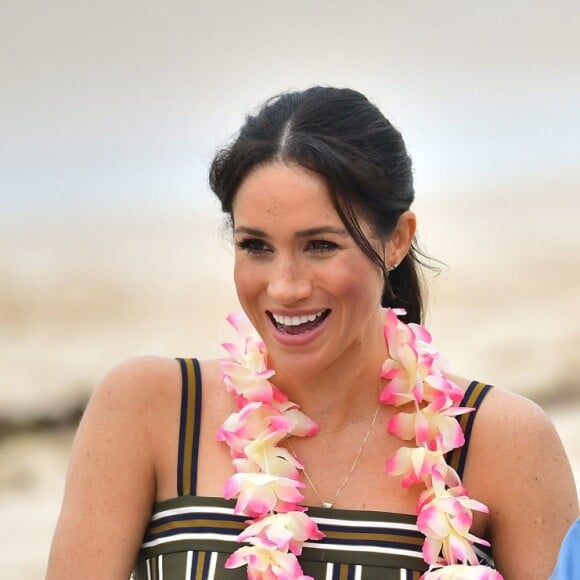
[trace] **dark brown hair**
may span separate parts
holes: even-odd
[[[324,87],[313,87],[301,92],[285,93],[268,100],[255,115],[249,115],[234,142],[217,153],[210,168],[210,186],[221,201],[222,209],[231,216],[233,200],[243,180],[255,167],[275,161],[297,164],[316,172],[325,178],[335,208],[350,234],[365,254],[382,270],[385,282],[382,303],[386,307],[401,307],[407,310],[406,322],[422,322],[423,306],[416,241],[397,269],[389,272],[383,259],[363,232],[357,216],[362,215],[384,241],[391,235],[401,214],[409,209],[414,199],[412,164],[401,134],[365,96],[353,90]]]

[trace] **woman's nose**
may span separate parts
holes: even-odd
[[[293,304],[308,297],[311,293],[312,287],[307,271],[294,260],[286,259],[279,259],[272,270],[272,274],[268,283],[268,293],[278,304]]]

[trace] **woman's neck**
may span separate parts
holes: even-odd
[[[381,326],[379,333],[373,332],[375,336],[367,338],[364,343],[353,346],[353,352],[345,353],[330,366],[323,369],[315,375],[305,375],[298,369],[287,370],[276,365],[274,361],[270,361],[277,374],[270,381],[280,388],[289,399],[299,405],[302,411],[319,424],[322,430],[334,429],[353,419],[371,413],[377,404],[381,385],[380,380],[381,366],[388,355]]]

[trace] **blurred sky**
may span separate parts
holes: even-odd
[[[580,150],[580,1],[367,0],[344,2],[338,0],[152,1],[144,0],[0,0],[0,213],[10,217],[126,209],[138,203],[145,209],[207,197],[206,171],[213,152],[237,130],[246,112],[274,93],[319,83],[356,87],[375,101],[403,132],[415,162],[418,195],[479,194],[507,184],[520,191],[531,185],[559,189],[579,183],[577,166]]]

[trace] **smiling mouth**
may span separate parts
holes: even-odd
[[[296,316],[284,316],[268,312],[268,315],[275,326],[279,331],[287,334],[294,335],[303,334],[311,331],[320,325],[327,317],[330,313],[330,308],[313,314]]]

